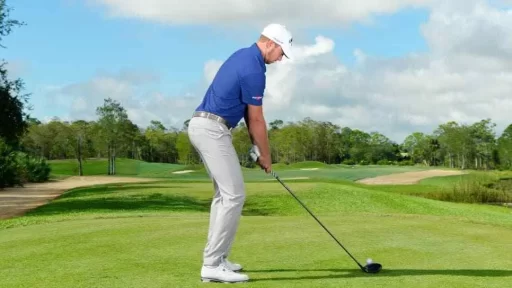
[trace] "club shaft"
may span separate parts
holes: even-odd
[[[339,245],[342,249],[344,249],[347,254],[357,263],[360,268],[364,270],[362,266],[351,254],[336,238],[321,222],[306,206],[291,190],[275,173],[274,171],[271,171],[271,173],[275,179],[279,181],[282,186],[297,200],[301,205],[322,227]]]

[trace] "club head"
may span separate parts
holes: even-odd
[[[373,263],[365,265],[363,271],[367,273],[377,273],[381,271],[382,267],[382,265],[378,263]]]

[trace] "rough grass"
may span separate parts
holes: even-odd
[[[355,263],[277,182],[247,183],[248,195],[238,235],[230,259],[243,264],[252,281],[243,287],[506,287],[512,278],[512,258],[504,257],[512,248],[512,215],[509,208],[482,205],[444,202],[349,184],[308,182],[292,182],[288,185],[337,237],[360,262],[370,258],[384,265],[384,270],[378,275],[367,275],[358,270]],[[187,183],[164,182],[158,183],[108,185],[72,190],[53,202],[32,211],[25,216],[0,222],[0,249],[2,256],[0,263],[0,277],[3,287],[203,287],[199,280],[199,269],[207,232],[209,203],[212,187],[210,183]]]
[[[468,174],[426,178],[422,180],[417,184],[407,185],[375,185],[369,186],[361,185],[358,187],[363,187],[390,192],[419,196],[437,200],[454,202],[496,204],[500,205],[512,202],[512,175],[512,171],[469,171]]]
[[[463,179],[457,182],[451,187],[440,193],[435,193],[432,195],[426,195],[433,199],[437,199],[445,201],[475,203],[482,203],[503,204],[512,203],[512,183],[484,175],[479,175],[477,176]]]

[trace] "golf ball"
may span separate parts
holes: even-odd
[[[372,259],[370,258],[369,257],[366,261],[367,264],[371,264],[372,263]]]

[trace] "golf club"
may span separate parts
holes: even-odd
[[[291,190],[278,176],[274,171],[271,171],[271,175],[295,198],[301,205],[324,229],[339,245],[358,265],[363,272],[370,273],[378,273],[382,269],[382,265],[378,263],[367,263],[367,265],[363,266],[359,263],[343,245],[336,238],[321,222]],[[249,153],[254,162],[257,162],[260,154],[257,146],[253,145]]]

